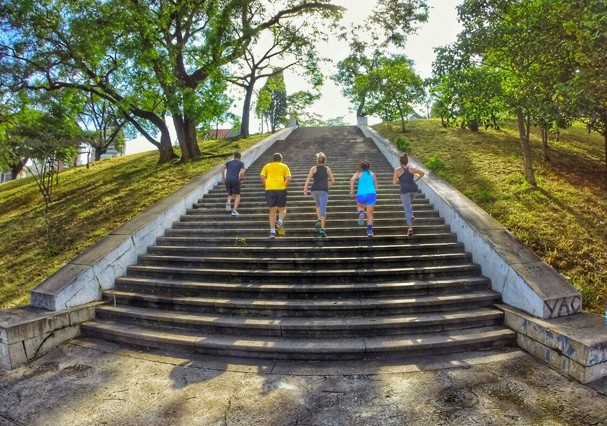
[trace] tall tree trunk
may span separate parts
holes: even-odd
[[[603,134],[605,145],[605,164],[607,170],[607,131]]]
[[[107,151],[107,149],[96,147],[95,148],[95,161],[99,161],[101,159],[101,155]]]
[[[160,142],[156,141],[143,127],[142,125],[129,114],[126,114],[126,119],[152,144],[157,147],[159,154],[158,164],[164,164],[171,161],[177,157],[173,149],[169,130],[163,118],[153,113],[142,110],[135,110],[132,114],[149,121],[155,125],[160,132]]]
[[[526,126],[525,118],[523,112],[521,108],[517,108],[516,112],[519,131],[519,135],[524,161],[524,169],[526,180],[533,186],[537,186],[534,174],[532,163],[532,159],[529,138],[528,126]]]
[[[200,159],[202,155],[198,146],[196,138],[196,133],[195,124],[192,119],[178,115],[173,115],[173,119],[179,143],[182,153],[180,161],[185,162],[193,160]]]
[[[26,158],[11,166],[11,170],[12,180],[13,180],[17,179],[22,170],[24,169],[25,165],[29,159],[30,158]]]
[[[550,161],[548,153],[549,149],[548,142],[548,137],[549,133],[548,128],[544,127],[543,126],[541,130],[542,138],[542,142],[543,158],[545,162]]]
[[[240,136],[245,138],[250,136],[250,107],[255,83],[255,79],[251,79],[251,80],[246,88],[245,98],[244,99],[242,112]]]

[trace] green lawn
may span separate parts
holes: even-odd
[[[43,214],[44,206],[41,195],[33,179],[27,178],[0,184],[0,227],[2,234],[0,241],[0,309],[28,304],[30,290],[81,252],[130,219],[156,202],[227,159],[231,158],[234,151],[243,150],[255,144],[268,135],[257,135],[252,137],[236,141],[208,141],[200,144],[201,150],[221,156],[183,164],[156,164],[159,156],[155,151],[103,160],[92,164],[62,171],[59,176],[59,183],[56,187],[50,212],[54,241],[54,253],[48,250]]]
[[[568,278],[583,295],[584,308],[600,313],[604,312],[607,301],[607,172],[605,166],[603,138],[596,133],[588,134],[584,126],[578,123],[572,128],[562,132],[558,141],[551,135],[549,161],[542,161],[540,132],[532,136],[534,166],[538,188],[531,188],[524,179],[522,154],[515,123],[508,123],[501,131],[485,130],[477,132],[456,128],[443,129],[439,120],[410,120],[404,134],[400,134],[400,126],[395,123],[372,126],[390,140],[400,135],[409,140],[413,156],[424,164],[431,155],[437,155],[446,164],[441,176],[484,209],[558,271]]]

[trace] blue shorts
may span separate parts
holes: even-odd
[[[280,207],[278,208],[286,207],[287,199],[287,190],[268,190],[265,192],[266,198],[266,202],[268,207]]]
[[[371,193],[369,194],[365,194],[357,195],[356,199],[358,204],[368,206],[372,206],[376,204],[376,193]]]

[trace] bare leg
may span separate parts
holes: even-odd
[[[276,207],[270,207],[269,210],[269,221],[270,227],[271,229],[275,229],[276,225]]]
[[[374,215],[374,205],[370,206],[367,206],[367,225],[373,225]]]
[[[240,201],[240,194],[236,194],[235,196],[234,194],[234,205],[233,209],[236,210],[238,209]]]

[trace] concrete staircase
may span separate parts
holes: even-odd
[[[514,345],[515,333],[503,326],[503,313],[492,306],[501,299],[464,249],[421,193],[414,201],[415,236],[405,238],[406,224],[397,186],[391,184],[392,168],[373,143],[355,127],[297,129],[284,141],[279,141],[246,171],[239,217],[232,217],[224,210],[225,190],[220,184],[169,229],[116,283],[116,287],[102,295],[107,304],[97,309],[95,319],[81,327],[85,335],[146,347],[167,348],[217,355],[282,359],[333,360],[384,358],[456,352]],[[261,169],[274,152],[281,152],[294,177],[289,188],[286,238],[268,239],[269,228],[262,184],[257,180]],[[330,190],[327,231],[329,238],[320,238],[314,224],[316,219],[312,197],[302,195],[303,183],[318,151],[324,151],[338,183]],[[362,159],[368,159],[380,182],[373,239],[366,236],[366,227],[358,226],[355,202],[349,196],[349,179]]]

